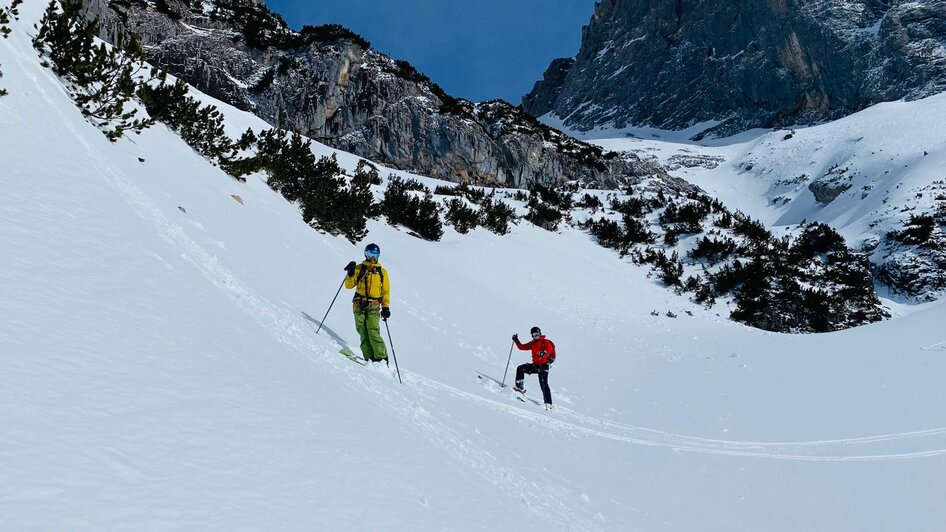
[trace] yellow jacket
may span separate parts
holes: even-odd
[[[346,289],[356,288],[355,300],[361,299],[366,297],[374,302],[380,301],[382,307],[390,307],[390,280],[387,270],[378,263],[372,264],[366,260],[362,263],[356,266],[355,271],[353,276],[346,277],[345,282]]]

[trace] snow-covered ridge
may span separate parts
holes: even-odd
[[[40,66],[28,36],[42,6],[31,3],[0,50],[9,96],[0,99],[0,250],[0,365],[0,516],[9,530],[496,530],[798,531],[819,530],[937,529],[946,519],[936,493],[946,467],[946,428],[942,324],[946,309],[938,302],[909,317],[834,334],[802,337],[763,333],[727,321],[669,293],[576,230],[554,234],[523,224],[505,238],[478,229],[462,237],[448,230],[442,243],[425,242],[375,222],[368,240],[378,242],[392,281],[392,336],[405,385],[386,371],[361,368],[337,354],[342,345],[358,348],[347,300],[341,296],[319,335],[314,333],[347,264],[363,247],[315,232],[301,221],[297,210],[256,177],[241,184],[210,165],[161,125],[112,144],[81,116],[53,74]],[[501,379],[509,351],[509,335],[537,324],[556,342],[560,355],[550,378],[557,409],[549,413],[479,383],[477,370]],[[267,126],[252,116],[207,98],[226,114],[230,134]],[[338,159],[350,170],[358,159],[341,152]]]
[[[945,241],[946,199],[943,168],[946,163],[946,146],[941,117],[946,115],[946,95],[937,95],[922,100],[880,104],[840,120],[806,128],[748,132],[737,137],[704,142],[683,141],[659,131],[633,131],[638,137],[602,138],[607,132],[592,133],[593,141],[606,149],[630,151],[672,168],[671,173],[695,183],[713,195],[776,228],[789,228],[803,222],[819,221],[833,226],[856,248],[870,252],[881,281],[893,290],[892,297],[924,300],[941,297],[946,286],[946,257],[938,250]],[[888,233],[903,230],[913,216],[933,216],[935,224],[930,246],[906,245],[888,237]]]

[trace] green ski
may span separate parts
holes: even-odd
[[[354,362],[358,364],[363,366],[367,364],[367,362],[353,353],[349,348],[345,347],[339,351],[342,355]]]

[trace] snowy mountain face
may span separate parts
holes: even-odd
[[[584,131],[603,126],[644,126],[677,130],[703,124],[692,134],[725,136],[752,128],[797,124],[838,118],[877,103],[904,98],[912,101],[946,89],[946,1],[744,0],[725,2],[696,0],[643,2],[603,0],[583,34],[582,44],[575,60],[554,60],[544,78],[523,100],[524,109],[536,116],[552,113],[570,129]]]
[[[611,157],[595,146],[583,144],[549,130],[503,101],[479,106],[450,96],[404,61],[396,61],[371,49],[365,40],[339,26],[308,27],[296,33],[262,4],[238,0],[193,1],[167,0],[162,2],[93,0],[87,3],[88,14],[101,18],[101,38],[110,41],[134,31],[141,37],[151,61],[218,99],[258,115],[276,126],[299,132],[340,149],[396,167],[447,180],[519,186],[532,182],[554,183],[566,178],[612,187],[630,178],[662,173],[661,169],[635,159]],[[522,126],[514,130],[498,127],[496,120],[514,121]]]
[[[698,143],[686,140],[691,131],[673,133],[631,129],[621,132],[598,132],[604,137],[592,141],[611,151],[628,151],[667,167],[671,174],[696,184],[727,205],[739,205],[743,210],[777,232],[793,230],[797,223],[824,222],[837,229],[852,247],[869,254],[876,282],[893,297],[915,302],[941,298],[946,290],[946,196],[943,168],[946,164],[946,144],[941,117],[946,116],[946,95],[940,94],[919,101],[883,103],[833,122],[806,128],[748,132],[738,137]]]

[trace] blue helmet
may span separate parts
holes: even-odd
[[[366,258],[370,257],[379,258],[380,254],[380,248],[377,244],[371,243],[365,247],[364,253]]]

